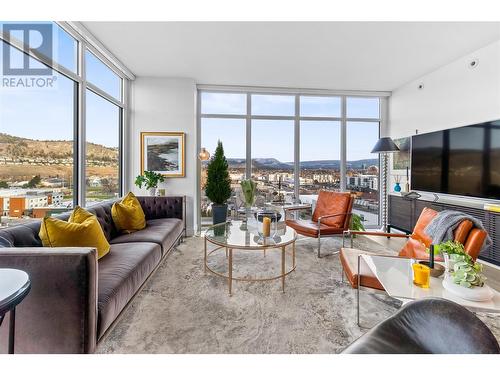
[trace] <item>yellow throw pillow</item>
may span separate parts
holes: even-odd
[[[109,252],[110,246],[98,221],[96,216],[82,208],[77,206],[73,211],[68,221],[66,221],[50,217],[44,218],[41,225],[39,235],[44,246],[49,247],[96,247],[98,254],[98,260]]]
[[[111,211],[113,220],[116,227],[120,232],[131,233],[145,228],[146,224],[145,215],[140,203],[133,193],[129,192],[122,200],[121,202],[115,202],[112,207]]]

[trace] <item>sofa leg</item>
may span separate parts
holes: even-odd
[[[317,257],[320,258],[321,258],[320,250],[321,248],[321,238],[319,234],[318,237],[318,242]]]

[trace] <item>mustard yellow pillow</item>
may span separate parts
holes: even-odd
[[[112,218],[117,229],[122,232],[129,233],[143,229],[146,225],[145,215],[139,201],[131,191],[119,202],[115,202],[112,207],[111,214],[112,212]]]
[[[96,216],[78,206],[76,206],[67,222],[59,219],[48,217],[43,219],[39,234],[44,246],[49,247],[96,247],[98,254],[98,260],[109,252],[110,246],[98,221]]]

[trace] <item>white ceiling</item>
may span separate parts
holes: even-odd
[[[355,90],[392,90],[439,67],[488,44],[500,39],[500,23],[455,22],[451,23],[377,22],[174,22],[82,22],[85,27],[137,76],[180,77],[194,78],[197,83],[212,84]]]

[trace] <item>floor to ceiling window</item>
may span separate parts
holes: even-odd
[[[43,22],[0,22],[0,73],[2,77],[0,91],[0,211],[2,225],[14,225],[28,219],[36,219],[72,208],[75,204],[84,205],[118,196],[121,192],[120,150],[125,103],[123,91],[127,81],[125,76],[105,63],[99,53],[90,51],[91,46],[67,25]]]
[[[85,148],[86,152],[85,165],[86,180],[85,189],[86,194],[85,201],[87,206],[100,201],[118,197],[120,194],[120,173],[119,152],[120,138],[121,108],[87,89],[86,94],[86,128],[85,137],[86,141]]]
[[[317,94],[267,92],[222,92],[199,89],[200,110],[198,114],[200,129],[200,146],[213,154],[217,138],[223,142],[229,164],[235,199],[239,194],[239,182],[244,178],[251,178],[257,182],[259,203],[274,201],[300,201],[315,204],[319,190],[348,190],[356,195],[354,212],[361,216],[367,226],[379,226],[379,156],[370,153],[379,136],[381,98],[376,96],[371,97]],[[201,200],[202,224],[208,224],[210,203],[203,193],[205,167],[207,163],[203,161],[201,172]]]
[[[379,183],[380,179],[378,154],[371,154],[371,150],[379,138],[380,118],[380,104],[378,98],[358,98],[348,97],[346,100],[346,134],[347,138],[346,145],[347,156],[346,175],[346,188],[356,194],[356,198],[354,202],[353,211],[361,216],[366,226],[373,226],[379,224],[380,205],[379,206],[380,198]]]

